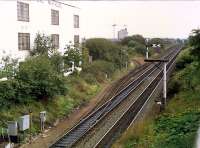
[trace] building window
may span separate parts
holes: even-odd
[[[74,44],[79,44],[79,35],[74,35]]]
[[[55,10],[52,9],[51,12],[51,21],[52,25],[59,25],[59,11]]]
[[[18,33],[18,49],[21,50],[30,50],[30,33]]]
[[[78,15],[74,15],[74,28],[79,28],[79,16]]]
[[[53,34],[51,35],[52,39],[52,43],[54,48],[58,49],[59,47],[59,35],[57,34]]]
[[[19,21],[24,21],[29,22],[29,4],[21,2],[17,2],[17,12],[18,18],[17,16],[18,20]]]

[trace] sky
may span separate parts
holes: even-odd
[[[113,29],[112,25],[117,23],[116,31],[123,28],[126,26],[130,35],[137,34],[141,34],[146,37],[158,37],[181,38],[187,38],[192,29],[198,28],[200,25],[200,1],[139,1],[79,1],[75,2],[69,1],[68,3],[77,6],[81,9],[81,27],[83,34],[86,38],[97,37],[113,38]]]

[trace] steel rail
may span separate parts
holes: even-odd
[[[157,86],[153,87],[151,86],[154,82],[156,80],[160,77],[161,74],[162,76],[162,69],[157,75],[143,91],[137,98],[129,107],[118,119],[113,125],[102,137],[97,143],[94,147],[99,147],[103,145],[101,144],[109,139],[107,135],[110,134],[111,130],[116,127],[120,120],[122,120],[123,117],[124,119],[124,115],[128,113],[127,112],[133,107],[134,104],[136,106],[138,102],[141,103],[141,99],[142,100],[145,102],[141,104],[143,106],[140,106],[140,105],[134,108],[136,109],[130,113],[133,114],[135,111],[135,115],[132,116],[134,116],[130,124],[131,125],[140,113],[143,108],[149,100],[151,97],[151,96],[155,91],[158,85],[159,85],[163,78],[162,77],[159,81],[158,79],[158,83],[154,84]],[[179,50],[176,54],[171,60],[168,66],[167,75],[169,71],[175,62],[175,60],[174,60],[179,52]],[[145,94],[148,90],[150,93],[150,96],[149,94],[147,95]],[[145,97],[142,95],[144,95],[148,96],[146,100],[145,101]],[[150,90],[150,92],[149,89],[153,89],[152,91]],[[170,63],[173,62],[172,64]],[[138,110],[140,111],[137,111]],[[127,121],[127,118],[126,119]]]
[[[99,121],[92,127],[91,126],[90,132],[94,126],[95,129],[96,124],[102,121],[103,119]],[[105,115],[101,118],[103,118],[107,115]],[[112,111],[108,112],[111,113],[111,112]],[[126,97],[125,96],[125,98],[126,98]],[[105,120],[105,119],[104,118],[104,120]],[[81,139],[80,140],[81,142]]]
[[[63,135],[61,139],[57,140],[58,141],[51,146],[52,148],[55,147],[69,147],[85,134],[91,127],[97,123],[100,118],[108,112],[112,110],[116,105],[120,103],[123,99],[120,99],[116,101],[116,97],[121,95],[119,94],[123,93],[127,88],[129,92],[130,91],[133,91],[131,89],[129,90],[128,88],[135,83],[136,83],[136,88],[140,83],[137,82],[139,81],[143,78],[145,79],[144,75],[148,73],[150,70],[154,69],[155,66],[148,66],[151,68],[149,68],[143,72],[140,76],[128,85],[123,89],[120,91],[113,97],[104,104],[94,111],[81,121],[73,127],[65,134]],[[75,130],[77,127],[83,125],[81,124],[86,122],[86,123],[86,125],[87,129],[80,129],[83,130],[82,133],[77,133],[75,134],[80,134],[75,137],[71,136],[73,137],[70,139],[71,144],[67,143],[65,137],[69,135],[71,131]],[[89,123],[87,123],[87,119],[88,119],[92,120],[93,124]],[[169,55],[173,53],[173,50],[172,50]],[[114,105],[113,107],[111,103],[115,104]],[[63,143],[64,144],[59,144],[59,142]],[[168,56],[164,56],[164,58],[166,57]],[[107,107],[112,106],[109,108]],[[96,117],[95,115],[96,112]]]
[[[64,145],[66,146],[63,146],[63,144],[58,144],[56,143],[51,146],[51,148],[58,147],[56,146],[61,147],[70,147],[75,143],[77,142],[79,138],[81,138],[84,134],[88,132],[88,130],[93,126],[85,124],[89,127],[85,129],[84,132],[80,133],[79,134],[77,139],[73,139],[72,138],[73,142],[69,141],[71,142],[70,144],[65,142],[63,142],[61,141],[66,135],[79,126],[80,126],[83,122],[84,124],[87,119],[94,120],[91,118],[95,116],[97,118],[93,121],[93,125],[97,124],[96,123],[96,121],[100,120],[100,116],[101,117],[108,112],[108,110],[105,110],[111,105],[113,104],[111,104],[112,102],[115,106],[111,107],[113,108],[118,104],[120,103],[119,101],[115,99],[116,97],[122,95],[120,94],[126,90],[124,89],[126,89],[135,83],[139,82],[139,83],[134,89],[140,84],[144,81],[140,81],[140,79],[142,79],[147,72],[151,72],[153,67],[154,68],[156,69],[156,67],[152,66],[143,73],[135,80],[129,84],[123,89],[119,92],[113,97],[104,104],[90,114],[78,124],[73,128],[59,140],[61,143],[65,143]],[[109,108],[109,110],[110,112],[111,108]],[[94,115],[95,113],[97,116],[97,117]],[[115,104],[116,102],[117,104]]]

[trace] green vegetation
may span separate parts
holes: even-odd
[[[200,30],[194,30],[192,35],[189,38],[189,46],[182,51],[178,57],[176,68],[176,72],[174,73],[169,85],[169,93],[172,98],[167,105],[166,110],[162,112],[158,115],[154,115],[153,117],[149,117],[146,121],[142,121],[133,127],[122,136],[113,147],[130,148],[134,147],[135,148],[191,148],[195,146],[195,142],[197,133],[197,129],[199,128],[200,118],[200,98],[199,100],[200,92],[200,73],[199,56]]]
[[[130,61],[129,60],[128,52],[127,49],[120,45],[112,42],[106,39],[98,38],[93,38],[95,39],[90,39],[86,41],[86,48],[90,49],[89,50],[90,55],[91,55],[93,60],[104,60],[104,61],[112,63],[115,68],[121,68],[125,66],[126,62]]]
[[[125,67],[127,63],[128,67],[128,60],[126,50],[123,48],[119,48],[120,45],[113,43],[105,39],[101,39],[110,44],[107,54],[105,49],[105,56],[97,55],[102,53],[97,52],[96,56],[100,57],[89,63],[89,54],[96,53],[91,51],[95,47],[101,51],[101,42],[94,45],[90,45],[91,49],[86,48],[83,44],[81,54],[79,46],[66,46],[67,51],[62,55],[56,51],[52,44],[50,37],[39,34],[37,34],[35,41],[35,45],[31,51],[31,55],[23,62],[18,63],[18,62],[7,57],[4,60],[4,66],[0,71],[0,78],[7,77],[8,81],[0,81],[0,112],[1,110],[0,119],[0,129],[3,127],[7,128],[7,121],[17,120],[21,116],[29,113],[30,109],[33,113],[33,133],[36,134],[40,131],[39,124],[39,112],[45,110],[47,111],[47,126],[52,126],[56,120],[67,116],[72,112],[74,108],[86,103],[101,90],[105,83],[109,83],[113,80],[119,78],[115,76],[120,72],[120,77],[130,69]],[[67,77],[63,75],[72,65],[74,62],[75,69],[82,64],[82,71],[79,73],[75,71],[75,72]]]
[[[33,133],[36,134],[39,132],[39,112],[44,110],[47,111],[47,126],[52,126],[57,119],[64,118],[70,114],[73,110],[73,109],[86,103],[101,90],[105,83],[109,83],[127,73],[130,68],[129,63],[132,57],[136,55],[140,55],[144,54],[145,48],[145,39],[139,35],[132,36],[130,42],[126,43],[123,41],[118,43],[114,43],[109,40],[100,38],[90,39],[85,42],[82,46],[66,46],[67,51],[62,56],[54,47],[50,37],[41,34],[37,34],[34,46],[29,57],[24,62],[18,63],[17,61],[7,58],[4,59],[4,66],[0,71],[0,78],[7,77],[8,80],[0,82],[0,112],[1,110],[0,119],[0,127],[7,127],[7,121],[17,120],[22,115],[27,114],[31,110],[33,113]],[[64,76],[67,71],[74,65],[76,71],[67,77]],[[81,65],[82,71],[78,72],[75,67],[80,67]],[[92,57],[92,61],[88,59]]]

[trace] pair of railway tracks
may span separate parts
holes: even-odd
[[[116,129],[125,129],[132,121],[139,111],[142,106],[146,101],[158,83],[162,78],[162,63],[157,63],[156,65],[152,64],[148,64],[142,71],[135,74],[139,76],[133,80],[126,87],[120,91],[113,97],[78,123],[69,131],[54,143],[50,148],[63,147],[109,147],[110,140],[109,140],[113,133],[112,131],[116,131]],[[161,58],[169,59],[169,63],[167,65],[167,71],[173,63],[180,49],[175,50],[171,50],[167,55]]]

